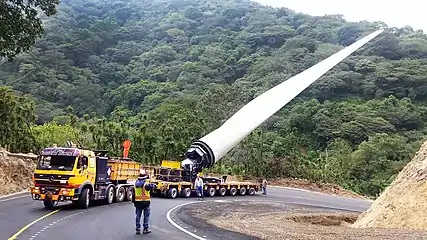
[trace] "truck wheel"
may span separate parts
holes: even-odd
[[[52,210],[54,207],[54,202],[51,200],[44,200],[43,202],[45,209],[50,210]]]
[[[249,195],[254,195],[256,191],[255,188],[251,187],[249,190]]]
[[[80,208],[87,209],[89,207],[90,201],[90,190],[88,188],[84,188],[82,191],[82,192],[78,201],[78,204]]]
[[[169,197],[173,199],[175,199],[177,197],[178,193],[177,189],[175,188],[171,188],[170,190],[169,188],[168,195]]]
[[[189,198],[191,195],[191,189],[189,188],[184,188],[182,191],[182,197]]]
[[[117,203],[123,202],[125,198],[126,194],[125,188],[122,186],[121,188],[120,186],[117,192],[116,198],[115,198]]]
[[[124,200],[129,201],[130,201],[132,200],[134,187],[132,186],[131,186],[127,189],[126,194],[126,199]]]
[[[214,197],[216,192],[216,189],[212,187],[211,186],[208,190],[208,194],[210,197]]]
[[[105,204],[109,205],[113,203],[114,199],[114,188],[111,186],[107,188],[106,194],[105,198],[106,197],[104,201],[105,201]]]
[[[225,196],[226,194],[226,188],[225,187],[221,187],[219,190],[220,197],[221,196]]]
[[[243,187],[241,188],[240,189],[239,194],[243,196],[246,194],[246,189],[247,188]]]
[[[235,196],[237,194],[237,190],[236,187],[231,187],[230,190],[230,194],[231,196]]]

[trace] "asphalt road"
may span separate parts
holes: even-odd
[[[76,209],[71,205],[58,206],[59,211],[35,223],[23,231],[23,227],[52,211],[44,210],[42,202],[32,200],[28,193],[8,198],[0,199],[0,239],[7,239],[22,230],[16,239],[34,240],[39,239],[59,239],[64,240],[73,239],[121,239],[125,240],[132,239],[146,239],[161,240],[165,239],[176,240],[192,239],[187,234],[182,232],[169,223],[166,217],[169,210],[180,204],[195,201],[195,199],[173,199],[153,198],[151,206],[151,223],[152,233],[148,235],[135,235],[134,217],[135,219],[133,204],[128,202],[106,206],[94,206],[86,210]],[[313,205],[323,207],[362,212],[369,208],[371,201],[351,199],[297,190],[269,188],[267,196],[258,195],[254,196],[218,197],[210,198],[206,196],[205,200],[232,199],[271,200],[298,204]]]

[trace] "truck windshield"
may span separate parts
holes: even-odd
[[[45,169],[54,170],[66,170],[71,171],[73,168],[75,163],[76,157],[74,156],[66,156],[55,155],[51,156],[40,156],[38,161],[37,168],[37,169],[42,170],[47,170]]]

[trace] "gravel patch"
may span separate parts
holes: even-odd
[[[393,229],[370,228],[366,229],[355,229],[350,227],[356,220],[360,213],[349,212],[287,204],[275,202],[235,201],[228,202],[206,202],[188,205],[183,207],[177,212],[181,221],[204,231],[217,239],[260,239],[283,240],[287,239],[302,240],[310,240],[314,239],[325,240],[334,240],[338,239],[355,240],[388,239],[392,240],[411,239],[427,239],[427,231]]]
[[[235,240],[240,240],[244,239],[251,240],[259,240],[260,238],[253,236],[247,235],[243,233],[235,232],[220,228],[211,223],[206,220],[206,215],[201,216],[200,212],[201,213],[210,213],[218,216],[215,211],[205,210],[199,211],[212,204],[211,202],[201,202],[193,204],[186,205],[174,211],[171,215],[175,222],[197,235],[202,237],[209,236],[208,239]],[[215,203],[221,205],[224,203]]]

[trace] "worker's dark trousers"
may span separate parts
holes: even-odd
[[[203,187],[201,186],[197,186],[196,189],[196,193],[199,198],[203,198],[204,197],[203,194]]]
[[[145,229],[147,229],[149,226],[150,206],[150,201],[143,201],[139,202],[135,202],[134,204],[135,208],[136,219],[136,231],[141,230],[141,218],[142,212],[144,212],[143,227]]]
[[[267,187],[265,186],[262,187],[262,191],[263,193],[262,194],[266,195],[267,193]]]

